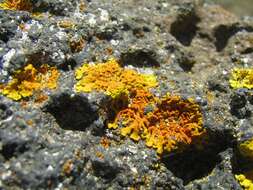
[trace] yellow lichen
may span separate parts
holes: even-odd
[[[102,137],[100,141],[100,144],[105,148],[109,148],[110,144],[111,144],[109,139],[106,137]]]
[[[249,170],[251,171],[248,171],[238,175],[235,175],[235,177],[243,188],[246,190],[253,190],[253,170]],[[239,144],[238,143],[238,148],[241,155],[246,158],[249,159],[253,160],[253,138],[246,140]]]
[[[58,26],[62,28],[64,28],[73,29],[75,26],[76,25],[73,21],[69,20],[62,20],[58,22]]]
[[[242,174],[236,175],[235,176],[235,177],[242,187],[246,190],[253,190],[253,171],[249,171]]]
[[[76,70],[75,76],[78,81],[74,88],[78,92],[82,92],[101,91],[110,96],[114,98],[118,97],[123,94],[127,94],[133,89],[148,89],[156,86],[157,84],[156,77],[152,75],[140,74],[133,70],[129,69],[125,69],[121,67],[115,59],[111,59],[104,63],[100,63],[93,65],[89,64],[85,64]]]
[[[21,70],[16,71],[13,76],[13,78],[9,83],[0,85],[0,93],[14,100],[20,100],[20,99],[32,96],[34,92],[39,91],[46,88],[51,89],[53,89],[57,87],[57,82],[59,75],[59,74],[58,70],[54,67],[49,67],[49,66],[45,64],[38,68],[33,68],[35,67],[31,64],[30,64]]]
[[[32,9],[32,4],[30,0],[4,0],[1,4],[0,2],[0,7],[1,9],[10,10],[14,10],[27,11],[31,11]]]
[[[241,88],[245,88],[252,89],[253,87],[253,69],[249,68],[234,68],[232,72],[232,78],[230,80],[230,84],[232,88],[236,89]]]
[[[241,154],[245,157],[252,159],[253,159],[253,138],[251,139],[250,139],[239,144],[239,150]]]
[[[138,141],[141,139],[145,140],[147,146],[156,149],[158,154],[162,154],[164,151],[169,152],[178,148],[179,146],[192,144],[197,138],[202,136],[205,132],[202,126],[203,124],[202,115],[199,106],[191,99],[184,100],[177,96],[168,95],[161,99],[155,97],[147,91],[143,90],[136,90],[132,95],[131,102],[127,108],[125,108],[118,113],[114,121],[107,126],[111,128],[115,129],[119,126],[124,126],[119,129],[122,136],[129,136],[133,140]]]

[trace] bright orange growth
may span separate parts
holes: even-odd
[[[102,137],[100,141],[100,144],[105,148],[109,148],[110,144],[110,140],[106,137]]]
[[[0,93],[14,100],[19,100],[23,98],[32,96],[34,92],[42,90],[46,88],[51,89],[53,89],[57,87],[57,82],[59,75],[59,74],[58,70],[54,67],[49,67],[49,66],[45,64],[41,66],[38,68],[34,68],[32,64],[28,64],[24,69],[16,71],[14,75],[12,80],[7,84],[4,84],[0,85]]]
[[[156,77],[152,75],[140,74],[133,70],[129,69],[125,69],[119,66],[118,62],[114,59],[111,59],[104,63],[99,63],[95,65],[85,64],[76,70],[76,78],[78,81],[75,86],[76,92],[90,92],[94,90],[96,91],[100,91],[104,92],[114,98],[122,95],[123,94],[127,94],[134,89],[148,89],[156,86],[157,84]]]
[[[31,11],[32,9],[32,4],[30,0],[6,0],[2,3],[0,3],[0,8],[7,10],[14,10],[27,11]]]
[[[130,136],[131,139],[138,141],[141,139],[145,140],[148,147],[154,147],[159,155],[165,151],[169,152],[178,148],[179,146],[192,144],[194,140],[201,136],[205,131],[202,126],[203,125],[202,116],[199,106],[191,99],[182,99],[178,96],[167,95],[166,97],[159,99],[155,97],[150,93],[144,90],[136,90],[128,107],[118,113],[114,122],[108,125],[109,128],[117,129],[119,125],[124,125],[120,130],[121,135],[126,136]]]

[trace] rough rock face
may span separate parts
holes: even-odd
[[[246,157],[252,153],[242,154],[246,151],[253,151],[250,143],[241,145],[253,138],[252,124],[253,98],[252,88],[233,89],[230,84],[231,74],[234,68],[251,68],[253,61],[253,18],[249,17],[240,19],[218,6],[206,4],[201,1],[187,0],[147,0],[143,1],[127,0],[91,0],[43,0],[39,2],[32,0],[30,9],[25,10],[11,9],[3,6],[0,10],[0,189],[181,189],[213,189],[248,189],[236,180],[235,175],[252,170],[252,158]],[[196,146],[191,145],[175,151],[158,154],[155,149],[147,146],[143,140],[135,141],[127,137],[123,137],[117,130],[108,128],[108,123],[116,116],[117,112],[131,103],[131,99],[125,102],[121,99],[116,100],[101,91],[97,91],[77,93],[75,89],[76,80],[75,71],[84,64],[93,64],[105,62],[111,58],[117,59],[121,66],[142,73],[156,76],[158,85],[150,90],[157,97],[163,97],[168,93],[180,96],[184,99],[192,98],[201,109],[203,117],[203,127],[206,136],[198,141]],[[37,69],[44,64],[57,68],[60,74],[57,89],[42,89],[31,96],[18,101],[7,98],[1,92],[5,85],[12,80],[13,76],[30,63]],[[148,105],[143,112],[148,114],[157,105]],[[24,77],[24,81],[30,81],[27,86],[35,84]],[[248,82],[253,82],[252,75]]]

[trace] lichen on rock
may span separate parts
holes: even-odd
[[[140,74],[133,70],[120,67],[119,63],[115,59],[111,59],[104,63],[98,63],[93,65],[89,64],[85,64],[76,70],[75,75],[77,82],[74,89],[78,92],[83,92],[100,91],[114,98],[118,97],[122,94],[127,94],[134,89],[148,89],[156,86],[157,84],[156,77],[153,75],[144,74]]]
[[[241,154],[245,157],[249,158],[253,160],[253,138],[248,140],[247,140],[239,144],[239,150]]]
[[[1,84],[0,87],[0,93],[12,99],[17,101],[23,98],[29,97],[33,95],[35,91],[40,91],[46,88],[51,89],[55,89],[57,86],[57,81],[59,76],[59,72],[58,71],[55,67],[51,67],[45,64],[41,65],[40,67],[36,68],[31,64],[28,64],[27,66],[22,69],[15,72],[13,76],[13,79],[6,84]]]
[[[31,11],[32,9],[32,4],[30,0],[5,0],[1,3],[0,4],[0,8],[7,10],[14,10],[27,11]]]
[[[250,166],[249,169],[246,170],[239,174],[236,174],[235,177],[243,189],[248,190],[252,190],[253,188],[253,171]],[[253,159],[253,138],[251,138],[246,140],[245,140],[241,142],[238,144],[238,148],[240,155],[250,162],[249,164],[252,163]]]
[[[232,78],[230,80],[230,84],[232,88],[236,89],[241,88],[245,88],[252,89],[253,87],[253,69],[251,68],[234,68],[232,72]]]
[[[192,99],[183,99],[178,96],[172,95],[168,95],[160,99],[154,96],[150,93],[144,90],[136,90],[132,96],[131,102],[128,107],[122,110],[117,114],[116,119],[107,127],[116,129],[119,125],[124,126],[120,130],[121,135],[128,136],[133,140],[138,141],[141,139],[145,140],[147,146],[156,149],[158,154],[162,154],[164,152],[170,152],[186,145],[192,144],[197,138],[202,136],[205,132],[203,125],[203,120],[200,108]]]
[[[252,190],[253,188],[253,171],[251,171],[241,174],[235,175],[235,177],[242,187],[246,190]]]

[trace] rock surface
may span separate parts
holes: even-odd
[[[44,0],[37,2],[33,0],[33,12],[14,10],[0,10],[0,80],[2,84],[7,83],[11,75],[29,63],[35,66],[46,64],[57,67],[61,74],[57,89],[50,91],[44,90],[46,97],[43,101],[34,97],[17,102],[0,95],[0,189],[175,189],[201,189],[205,190],[228,189],[242,189],[233,175],[244,171],[241,167],[241,158],[236,145],[245,139],[253,138],[253,132],[249,129],[253,124],[252,114],[253,108],[252,89],[231,89],[229,81],[233,67],[252,67],[253,59],[253,18],[249,17],[240,19],[231,13],[216,5],[205,4],[201,1],[187,0],[147,0],[143,1],[127,0],[91,0]],[[158,87],[153,89],[153,93],[160,97],[169,92],[184,97],[192,97],[201,107],[204,118],[204,126],[208,134],[208,140],[203,142],[201,149],[188,149],[178,153],[165,155],[157,155],[155,150],[147,147],[143,141],[135,142],[118,134],[107,128],[109,113],[105,113],[103,107],[111,107],[109,97],[100,92],[84,93],[75,92],[75,70],[84,63],[95,63],[105,61],[113,57],[118,59],[122,66],[132,68],[140,72],[152,73],[156,76],[159,83]]]

